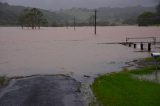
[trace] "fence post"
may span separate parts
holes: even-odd
[[[136,44],[134,44],[134,48],[136,48]]]
[[[144,50],[143,45],[143,43],[141,43],[140,46],[141,50]]]
[[[126,44],[128,42],[128,38],[126,36]]]
[[[148,43],[148,50],[150,53],[151,49],[151,43]]]
[[[156,44],[156,37],[154,37],[154,44]]]

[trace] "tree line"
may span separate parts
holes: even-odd
[[[32,9],[26,8],[19,17],[19,24],[21,25],[22,29],[25,27],[29,27],[27,28],[31,27],[32,29],[36,29],[37,27],[39,30],[41,26],[47,26],[48,23],[44,16],[42,12],[36,8],[30,8]]]
[[[160,25],[160,3],[159,3],[156,8],[156,12],[155,13],[151,12],[145,12],[138,16],[137,21],[139,26],[145,26],[156,25]]]

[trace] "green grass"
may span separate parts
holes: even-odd
[[[147,62],[151,62],[155,61],[155,58],[151,57],[143,59]],[[160,61],[160,57],[156,59],[159,63]]]
[[[130,70],[129,73],[134,74],[140,75],[147,74],[151,74],[152,73],[156,70],[156,67],[152,65],[150,66],[148,66],[140,69]],[[159,66],[157,69],[160,69]]]
[[[132,74],[144,74],[149,73],[146,71],[150,70],[149,68],[145,68],[141,70],[137,70],[127,71],[127,70],[117,73],[113,73],[104,75],[96,79],[92,86],[91,87],[100,105],[107,106],[160,106],[160,84],[147,81],[143,81],[136,79],[135,80],[132,76]]]
[[[0,85],[4,85],[7,79],[6,76],[0,76]]]

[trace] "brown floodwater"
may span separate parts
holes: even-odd
[[[39,30],[22,29],[17,27],[0,27],[0,74],[10,76],[20,76],[25,75],[23,76],[42,74],[68,74],[72,73],[79,74],[84,74],[88,75],[105,73],[110,72],[117,71],[123,66],[125,66],[125,62],[132,61],[132,60],[149,56],[150,54],[146,52],[134,52],[137,50],[118,44],[114,45],[100,44],[98,43],[116,42],[120,42],[125,41],[125,37],[141,37],[160,36],[160,27],[148,27],[126,26],[117,26],[113,27],[98,27],[96,37],[94,34],[94,28],[90,27],[77,27],[75,31],[70,26],[68,29],[64,27],[62,28],[42,28]]]

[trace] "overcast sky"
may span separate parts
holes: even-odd
[[[74,7],[86,8],[90,8],[107,7],[116,7],[133,6],[141,5],[146,6],[155,6],[160,0],[0,0],[0,1],[4,1],[10,3],[8,4],[19,5],[28,6],[41,8],[46,9],[53,10],[64,9],[68,8],[67,9]]]

